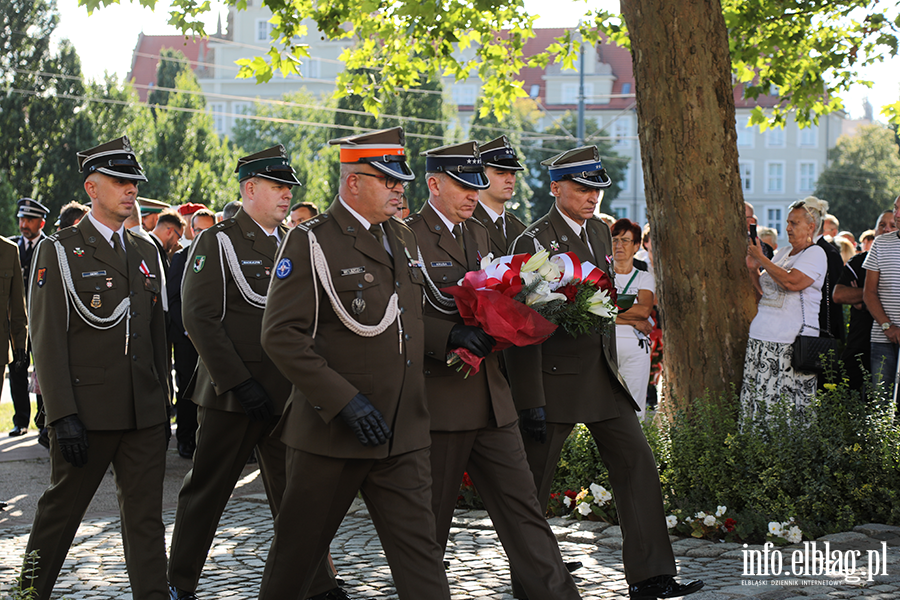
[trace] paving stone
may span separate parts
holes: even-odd
[[[863,541],[869,539],[866,534],[854,531],[830,534],[821,537],[816,540],[818,542],[823,542],[827,541],[833,544],[838,543],[842,543],[854,541]]]

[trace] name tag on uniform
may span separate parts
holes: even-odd
[[[97,277],[106,276],[107,273],[104,269],[99,271],[82,272],[81,276],[84,278]]]
[[[361,267],[350,268],[341,270],[341,276],[347,276],[352,275],[361,274],[365,272],[365,266],[359,266]]]
[[[262,261],[260,260],[242,260],[241,263],[242,266],[251,265],[262,265]]]
[[[437,262],[431,262],[430,264],[432,268],[448,267],[452,267],[454,262],[450,261],[439,261]]]

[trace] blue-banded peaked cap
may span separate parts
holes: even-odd
[[[478,143],[474,141],[468,141],[459,144],[449,145],[427,150],[420,155],[426,156],[426,172],[432,173],[441,172],[446,174],[464,186],[476,189],[486,189],[491,185],[484,171],[484,165],[480,155]]]
[[[549,167],[551,181],[571,180],[593,188],[607,188],[611,186],[612,182],[602,165],[597,146],[584,146],[564,152],[549,159],[542,161],[541,164]]]

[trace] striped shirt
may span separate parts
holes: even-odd
[[[900,238],[897,231],[877,236],[863,264],[866,270],[879,272],[877,294],[886,315],[892,323],[900,325]],[[890,343],[877,321],[872,324],[871,343]]]

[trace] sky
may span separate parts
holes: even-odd
[[[75,46],[81,59],[84,74],[91,79],[101,78],[105,72],[114,73],[123,79],[130,70],[132,53],[140,32],[150,35],[171,35],[179,32],[167,24],[169,0],[159,0],[155,11],[140,6],[137,2],[112,5],[99,10],[89,17],[85,8],[78,6],[77,0],[57,0],[61,18],[54,37],[68,38]],[[868,97],[878,120],[881,106],[900,100],[900,58],[895,58],[862,71],[862,77],[874,81],[876,85],[871,89],[858,85],[843,97],[845,107],[851,118],[861,118],[863,114],[863,101]],[[604,7],[611,11],[618,10],[618,0],[592,0],[590,4],[582,0],[525,0],[528,10],[539,16],[536,27],[565,27],[575,25],[588,8]],[[213,0],[213,10],[206,19],[206,31],[215,32],[218,15],[225,22],[225,3]]]

